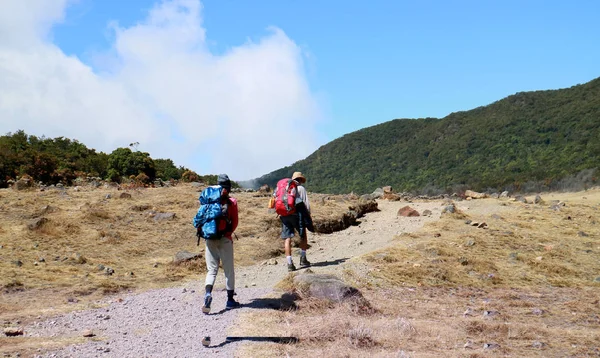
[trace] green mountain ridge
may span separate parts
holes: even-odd
[[[595,173],[600,164],[600,77],[589,82],[564,89],[520,92],[484,106],[451,114],[443,118],[396,119],[349,133],[322,146],[306,158],[286,167],[274,171],[254,180],[255,183],[274,186],[279,179],[290,176],[295,171],[302,171],[308,178],[307,187],[310,191],[325,193],[368,193],[381,186],[390,185],[397,191],[424,193],[456,192],[466,188],[484,191],[512,190],[517,191],[537,191],[567,187],[573,181],[583,185],[592,185],[598,182]]]

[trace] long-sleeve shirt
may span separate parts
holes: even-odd
[[[297,188],[297,201],[302,201],[304,204],[308,212],[310,213],[310,205],[306,189],[301,185],[298,185]]]

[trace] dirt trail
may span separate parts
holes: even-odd
[[[240,342],[224,343],[228,328],[235,324],[237,316],[244,311],[267,308],[261,300],[287,273],[287,266],[284,257],[278,257],[275,265],[262,264],[236,269],[237,298],[243,306],[240,310],[224,311],[226,295],[223,291],[223,275],[219,271],[213,306],[213,315],[203,315],[200,310],[203,297],[203,280],[188,283],[182,287],[152,290],[144,293],[125,296],[120,300],[110,299],[105,307],[94,310],[76,312],[35,323],[26,328],[27,335],[34,337],[56,337],[62,339],[80,339],[84,330],[92,330],[97,336],[82,344],[73,345],[56,352],[46,353],[38,357],[188,357],[232,357]],[[426,223],[439,219],[442,208],[440,201],[408,204],[421,213],[427,208],[432,212],[431,216],[410,217],[397,217],[397,210],[408,203],[379,201],[379,211],[371,213],[360,219],[360,224],[332,234],[309,234],[310,249],[307,256],[313,264],[311,270],[317,273],[330,273],[340,275],[347,265],[360,272],[361,264],[356,258],[364,254],[389,246],[398,234],[417,231]],[[200,343],[203,336],[212,336],[211,348],[204,348]],[[294,252],[294,261],[298,265],[298,254]],[[244,255],[236,251],[235,255]]]
[[[316,273],[341,274],[346,265],[352,264],[353,268],[360,270],[360,263],[356,258],[368,253],[391,245],[396,235],[417,231],[426,223],[439,219],[443,207],[439,201],[423,203],[391,202],[382,200],[378,202],[379,211],[366,214],[360,221],[359,225],[350,227],[346,230],[329,234],[308,234],[308,241],[311,246],[307,253],[307,257],[312,264],[311,270]],[[244,268],[236,271],[236,280],[241,287],[273,287],[287,272],[287,263],[284,256],[275,259],[277,265],[257,265]],[[427,209],[432,212],[432,216],[406,217],[397,217],[398,210],[408,204],[421,213]],[[298,250],[294,250],[293,259],[296,266],[300,263]]]

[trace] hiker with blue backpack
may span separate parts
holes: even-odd
[[[207,272],[205,282],[205,296],[202,311],[205,315],[210,313],[212,298],[212,291],[221,262],[224,271],[227,294],[226,310],[239,307],[241,305],[234,299],[235,289],[234,256],[232,236],[238,225],[238,209],[237,200],[229,195],[231,188],[231,182],[227,174],[219,174],[218,179],[218,184],[204,189],[200,195],[199,200],[201,205],[193,221],[199,240],[204,237],[206,246],[205,253]]]
[[[306,230],[314,232],[313,224],[310,212],[310,205],[306,190],[303,185],[307,181],[301,172],[294,172],[291,178],[286,178],[279,180],[277,187],[274,193],[275,201],[275,209],[282,223],[282,230],[281,237],[284,241],[284,248],[289,272],[296,270],[292,257],[291,250],[291,240],[297,230],[300,237],[300,268],[310,267],[311,263],[306,259],[306,251],[308,248],[307,235]]]

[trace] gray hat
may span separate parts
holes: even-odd
[[[231,182],[227,174],[219,174],[218,177],[217,184],[226,189],[229,191],[231,188]]]

